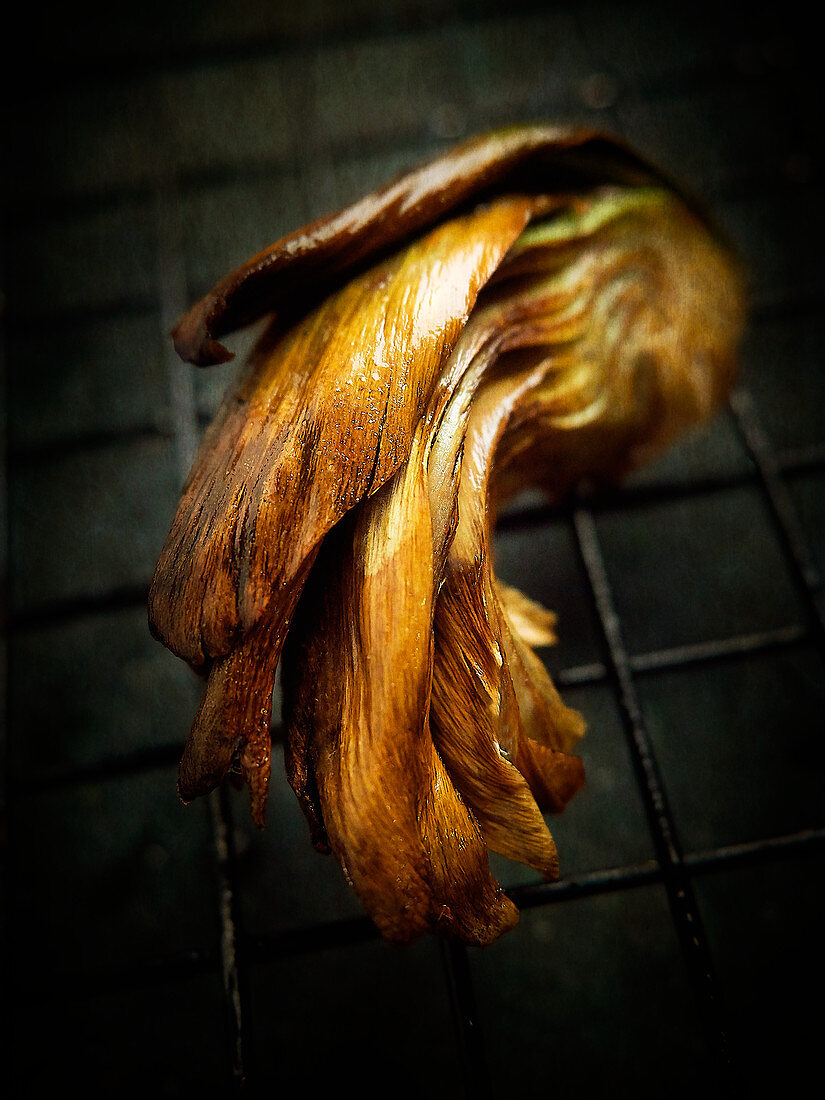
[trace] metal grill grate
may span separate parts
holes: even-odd
[[[598,628],[600,659],[560,669],[555,678],[561,689],[605,685],[617,706],[646,817],[654,858],[647,862],[579,874],[555,884],[515,884],[508,892],[522,911],[652,886],[663,888],[718,1079],[730,1095],[742,1073],[728,1039],[729,1026],[695,888],[703,877],[736,868],[763,867],[825,849],[825,827],[767,836],[756,841],[697,850],[683,845],[638,687],[656,673],[686,674],[690,669],[761,655],[771,659],[812,646],[825,656],[825,596],[822,579],[788,487],[789,477],[825,473],[825,444],[777,449],[760,423],[758,404],[745,387],[734,392],[726,417],[751,460],[746,469],[707,474],[681,482],[637,483],[604,501],[576,501],[563,511],[526,507],[501,517],[500,532],[542,531],[550,524],[565,524],[576,550],[584,581],[580,599],[590,601]],[[628,645],[598,518],[641,507],[694,500],[742,489],[757,493],[768,515],[803,614],[802,622],[638,652]],[[341,918],[256,937],[244,931],[236,824],[231,794],[223,790],[209,800],[219,950],[170,951],[153,961],[75,969],[68,989],[52,974],[36,975],[32,987],[25,958],[16,960],[13,994],[19,1001],[79,999],[104,992],[145,988],[156,994],[173,980],[221,973],[224,997],[225,1066],[237,1092],[254,1091],[259,1077],[249,992],[250,974],[271,961],[349,948],[377,937],[366,917]],[[12,336],[47,325],[70,326],[84,310],[87,322],[102,322],[108,312],[138,316],[154,311],[163,334],[193,297],[179,212],[184,190],[219,186],[228,179],[268,180],[295,167],[278,162],[237,169],[186,168],[151,185],[63,202],[62,212],[136,199],[150,208],[155,237],[157,299],[137,294],[105,306],[77,307],[65,317],[8,312]],[[11,484],[20,471],[73,449],[86,453],[126,438],[161,440],[174,449],[178,477],[187,471],[204,419],[190,373],[181,368],[165,342],[171,402],[170,422],[88,432],[56,443],[14,439],[8,452]],[[496,1044],[495,1022],[481,1018],[471,954],[458,945],[440,944],[440,960],[454,1025],[464,1088],[468,1098],[492,1095],[488,1044]],[[98,785],[177,764],[178,744],[141,747],[39,775],[12,767],[8,793],[12,825],[19,833],[31,827],[29,797],[36,792]],[[7,625],[12,668],[19,640],[39,628],[144,606],[147,586],[127,583],[91,594],[63,596],[37,604],[11,605]],[[786,296],[766,297],[754,315],[794,323],[822,311],[820,284]],[[419,133],[408,138],[382,135],[359,143],[358,157],[412,160],[423,142]],[[649,80],[643,94],[682,93],[720,80],[717,69],[700,67],[691,73]],[[741,194],[761,185],[727,167],[716,193]],[[20,195],[14,209],[26,217],[39,218],[39,200]],[[21,927],[13,922],[11,944],[35,952]],[[331,49],[338,39],[328,34],[302,49]],[[262,58],[282,47],[266,41],[251,52]],[[538,115],[551,111],[543,101],[528,105]],[[363,31],[350,26],[347,41],[358,42]],[[525,4],[518,12],[532,18],[538,6]],[[400,29],[414,35],[417,24],[410,18]],[[547,1036],[548,1059],[552,1059],[553,1036]],[[463,10],[457,21],[474,22]]]

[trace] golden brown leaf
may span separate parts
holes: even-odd
[[[270,771],[271,694],[283,650],[286,772],[307,817],[316,847],[333,851],[368,912],[387,939],[406,943],[428,929],[474,944],[486,944],[517,921],[517,911],[489,873],[488,848],[528,864],[550,880],[558,875],[558,854],[544,814],[561,811],[585,780],[581,760],[572,754],[585,723],[564,704],[534,648],[556,642],[555,616],[494,577],[493,534],[497,503],[530,484],[558,500],[582,482],[613,483],[718,405],[730,385],[742,315],[742,283],[736,264],[693,203],[627,148],[594,131],[528,126],[476,139],[263,251],[219,283],[176,327],[176,344],[183,357],[202,366],[229,357],[218,339],[241,324],[271,313],[270,325],[221,407],[195,460],[152,584],[149,616],[154,633],[207,680],[181,764],[179,790],[185,801],[207,792],[236,764],[251,791],[253,818],[263,826]]]

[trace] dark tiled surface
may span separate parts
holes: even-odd
[[[825,398],[822,381],[825,352],[825,329],[820,311],[813,311],[800,317],[767,319],[753,325],[746,336],[743,354],[744,369],[742,380],[754,397],[763,425],[775,448],[802,447],[825,443]]]
[[[693,429],[647,466],[634,473],[627,482],[627,488],[659,486],[674,489],[686,487],[702,482],[714,482],[749,474],[752,470],[751,462],[728,417],[721,412],[708,422]]]
[[[20,797],[15,806],[12,823],[15,844],[16,942],[15,976],[36,988],[63,975],[77,978],[105,967],[128,968],[180,953],[216,951],[219,930],[214,879],[209,851],[206,805],[184,808],[177,798],[175,769],[164,769]]]
[[[166,440],[144,439],[71,452],[65,455],[24,461],[16,469],[10,485],[11,554],[11,602],[16,611],[40,607],[50,602],[98,594],[117,588],[148,583],[169,526],[181,484],[174,467],[174,456]]]
[[[259,161],[284,161],[294,154],[300,139],[300,104],[304,86],[305,59],[282,55],[219,63],[203,68],[185,68],[165,71],[155,85],[163,118],[170,131],[165,136],[172,163],[184,173]]]
[[[9,415],[8,429],[11,447],[33,448],[44,445],[64,445],[79,437],[168,427],[168,415],[160,321],[155,311],[44,327],[22,332],[10,340]]]
[[[22,219],[11,227],[7,237],[8,262],[14,271],[14,278],[9,287],[8,304],[12,318],[38,320],[73,310],[104,309],[119,306],[125,302],[153,303],[156,299],[157,270],[154,213],[151,203],[142,198],[69,212],[57,212],[40,220]]]
[[[650,98],[629,97],[619,103],[617,113],[620,125],[652,159],[668,167],[687,185],[707,195],[709,187],[715,192],[732,188],[756,176],[770,179],[782,174],[792,175],[805,139],[793,125],[787,125],[787,116],[777,95],[784,76],[784,65],[772,80],[755,87],[717,87],[681,95]]]
[[[823,274],[816,260],[818,250],[814,242],[822,239],[825,225],[819,189],[815,186],[801,184],[789,191],[751,195],[727,201],[717,206],[719,224],[736,245],[747,269],[752,294],[757,302],[783,300],[823,293]]]
[[[558,10],[520,16],[502,14],[497,19],[460,28],[451,45],[461,83],[456,98],[473,128],[498,122],[509,123],[513,117],[528,118],[540,113],[551,114],[553,118],[580,117],[586,114],[586,104],[581,95],[582,74],[587,71],[589,59],[574,16],[571,11]]]
[[[332,45],[312,59],[308,80],[312,96],[309,139],[320,151],[333,142],[345,147],[372,140],[386,140],[396,135],[421,133],[423,120],[432,116],[444,102],[454,101],[456,95],[457,73],[453,60],[457,43],[449,30],[445,33],[433,32],[405,36],[400,42],[384,36]],[[359,111],[351,111],[351,97],[359,102]],[[388,82],[384,75],[392,68],[393,80]]]
[[[402,952],[376,941],[338,950],[328,950],[260,965],[252,972],[250,1004],[254,1019],[255,1056],[262,1088],[283,1088],[293,1095],[319,1096],[351,1092],[377,1100],[388,1095],[449,1097],[461,1093],[461,1078],[437,943],[425,940]]]
[[[651,5],[616,5],[601,0],[576,5],[579,26],[589,48],[589,58],[595,69],[604,68],[621,74],[623,81],[632,87],[649,87],[715,65],[724,71],[733,69],[736,45],[741,41],[742,28],[733,25],[729,13],[717,10],[715,20],[708,20],[702,5],[679,5],[669,8]]]
[[[88,1095],[137,1097],[145,1094],[173,1099],[188,1091],[208,1096],[224,1095],[232,1086],[228,1065],[228,1045],[222,1018],[222,988],[217,975],[181,981],[171,981],[134,990],[109,992],[38,1004],[29,1030],[18,1017],[14,1031],[22,1037],[23,1048],[17,1048],[19,1072],[14,1095],[32,1100],[61,1089],[74,1088]],[[30,1047],[32,1031],[43,1037]]]
[[[126,10],[89,3],[38,21],[31,42],[53,41],[23,99],[15,89],[5,227],[11,578],[10,753],[17,906],[13,930],[20,985],[47,992],[55,975],[109,974],[109,992],[58,1003],[40,999],[30,1020],[50,1033],[51,1065],[38,1045],[26,1054],[31,1096],[77,1079],[107,1095],[227,1094],[231,1062],[218,977],[219,883],[206,805],[179,806],[172,763],[193,716],[192,677],[145,634],[139,591],[148,581],[182,481],[173,430],[194,411],[169,396],[190,389],[202,421],[214,411],[234,366],[170,380],[167,332],[172,317],[246,256],[470,132],[524,118],[579,119],[613,129],[685,178],[728,230],[749,268],[756,307],[745,345],[743,377],[771,443],[788,452],[822,443],[821,193],[812,150],[814,113],[804,29],[791,7],[738,14],[700,4],[500,4],[439,0],[219,4],[153,2]],[[245,969],[249,1077],[268,1089],[324,1094],[351,1081],[367,1094],[457,1095],[462,1089],[458,1055],[435,943],[395,952],[376,941],[273,960],[265,951],[281,934],[361,912],[335,861],[315,854],[277,754],[267,830],[250,827],[244,794],[232,798],[240,943],[260,940],[263,952]],[[496,1091],[554,1087],[586,1096],[714,1095],[715,1077],[700,1037],[663,892],[659,886],[523,912],[520,929],[470,958]],[[599,504],[596,523],[624,634],[633,653],[802,624],[806,618],[733,419],[723,414],[633,479],[630,492]],[[638,677],[641,701],[680,835],[690,851],[820,825],[822,657],[803,645]],[[699,877],[695,884],[734,1025],[735,1049],[771,1083],[809,1068],[818,1049],[801,1008],[823,911],[812,862],[778,857],[755,868]],[[611,683],[562,689],[590,723],[581,747],[589,782],[565,814],[551,821],[566,878],[650,860],[651,845]],[[529,525],[508,518],[496,544],[502,576],[559,612],[559,645],[541,653],[556,672],[605,659],[570,525],[532,511]],[[812,553],[823,570],[823,477],[813,454],[787,481]],[[107,765],[120,777],[69,783],[69,771]],[[534,880],[523,868],[493,860],[507,885]],[[180,959],[198,962],[200,977],[180,980]],[[129,607],[106,606],[107,593],[129,590]],[[160,752],[169,767],[133,770]],[[241,356],[253,336],[231,338]]]
[[[597,1097],[608,1081],[611,1095],[640,1097],[687,1096],[701,1090],[711,1071],[662,890],[647,888],[522,913],[518,932],[471,957],[477,988],[481,1025],[489,1036],[488,1055],[494,1090],[523,1091],[551,1078],[555,1090]],[[639,1034],[647,1036],[640,1055]]]
[[[731,1044],[740,1068],[744,1096],[768,1096],[786,1092],[806,1092],[820,1070],[818,999],[825,970],[821,931],[823,864],[821,854],[768,863],[763,866],[706,876],[697,880],[695,886],[731,1023]]]
[[[197,697],[197,677],[148,634],[146,610],[140,608],[79,617],[68,622],[31,627],[19,635],[10,666],[10,722],[16,733],[10,747],[10,765],[18,782],[30,784],[134,753],[163,746],[182,749]]]
[[[821,715],[825,706],[825,681],[820,654],[805,648],[776,654],[767,654],[641,677],[638,690],[684,847],[694,850],[739,843],[825,826],[825,800],[821,780],[824,764]]]
[[[821,576],[825,575],[825,476],[821,472],[796,475],[789,480],[789,488],[794,502],[815,563]]]
[[[599,515],[598,527],[627,644],[633,653],[773,629],[800,622],[802,615],[781,549],[757,489],[748,487],[722,492],[710,492],[686,499]]]
[[[121,81],[112,81],[103,77],[67,82],[56,92],[47,92],[34,99],[31,109],[32,128],[20,133],[20,171],[9,180],[12,193],[24,200],[34,194],[52,199],[65,196],[76,198],[99,192],[126,191],[153,183],[162,169],[166,150],[165,122],[155,80],[138,73]]]

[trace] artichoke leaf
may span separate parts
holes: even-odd
[[[193,467],[157,567],[150,593],[150,622],[155,635],[209,679],[187,744],[180,779],[181,796],[189,799],[214,787],[238,754],[256,796],[253,813],[262,822],[264,786],[253,781],[257,767],[268,769],[267,737],[273,683],[283,641],[310,559],[331,527],[363,497],[377,491],[407,457],[414,432],[444,360],[449,356],[482,287],[526,224],[535,204],[521,197],[504,198],[444,224],[354,280],[285,333],[266,333],[249,369],[229,391]],[[256,672],[247,679],[245,654],[255,653]],[[249,738],[256,742],[255,752],[243,753]]]

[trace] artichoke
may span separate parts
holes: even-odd
[[[474,139],[259,253],[222,281],[178,323],[173,335],[180,357],[201,367],[231,358],[219,338],[266,315],[267,327],[204,436],[159,561],[149,596],[151,631],[207,681],[180,764],[179,791],[184,802],[206,793],[232,772],[249,786],[253,819],[263,827],[270,774],[272,690],[282,660],[285,766],[317,848],[332,852],[384,938],[404,944],[429,930],[479,946],[490,942],[517,922],[518,911],[489,871],[488,849],[525,863],[549,881],[559,877],[558,855],[544,815],[561,811],[585,780],[581,760],[573,754],[584,720],[564,704],[534,648],[555,641],[554,616],[494,576],[492,537],[499,502],[530,485],[559,501],[580,483],[613,484],[719,405],[730,387],[743,313],[742,281],[737,264],[701,211],[664,174],[606,135],[582,129],[524,126]]]

